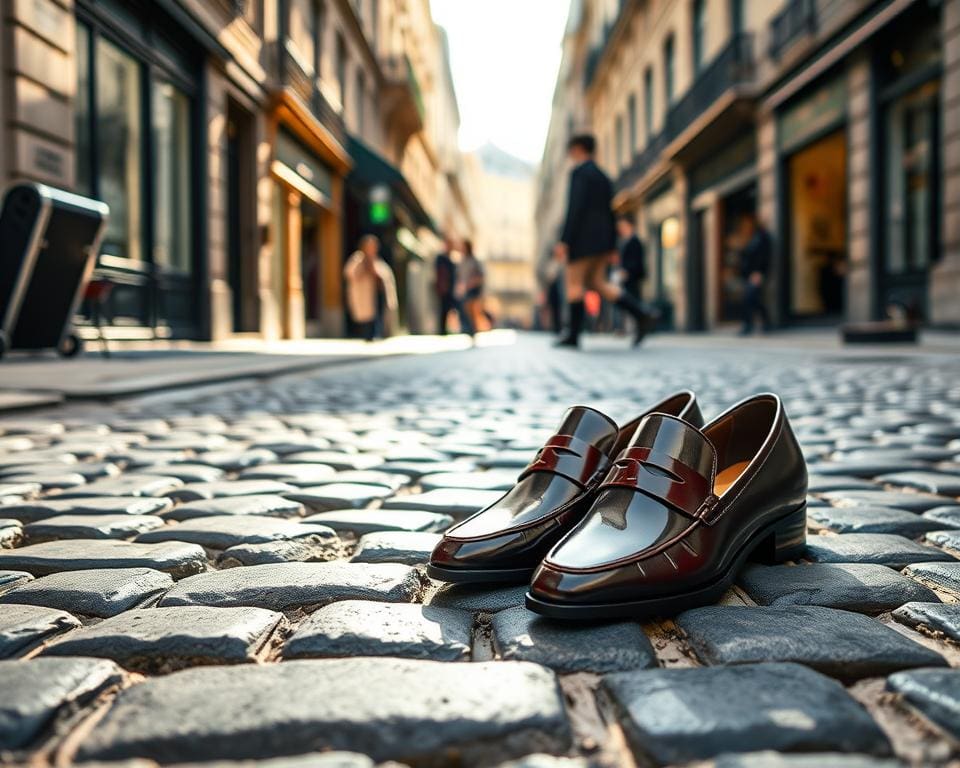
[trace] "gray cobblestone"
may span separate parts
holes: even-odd
[[[399,604],[348,600],[333,603],[317,610],[302,623],[284,645],[283,654],[285,658],[314,658],[368,656],[390,656],[447,661],[465,661],[470,655],[473,618],[470,612],[412,604]]]
[[[58,715],[74,703],[85,703],[105,689],[123,681],[122,671],[112,662],[96,659],[72,658],[68,659],[36,659],[28,661],[0,660],[0,689],[4,694],[0,703],[0,750],[17,750],[27,747],[36,741]]]
[[[589,672],[602,673],[644,668],[656,665],[656,655],[650,642],[638,624],[630,622],[568,625],[547,620],[532,613],[521,605],[498,612],[490,619],[494,648],[503,659],[529,661],[550,667],[559,672]]]
[[[779,607],[793,605],[811,605],[835,608],[871,614],[875,614],[894,609],[910,601],[936,601],[936,596],[931,590],[890,568],[873,564],[815,564],[802,566],[751,566],[742,573],[739,582],[747,594],[759,604]]]
[[[0,604],[38,605],[63,610],[86,616],[109,617],[154,601],[174,585],[169,574],[147,568],[113,568],[98,570],[81,570],[47,575],[12,589],[0,595]]]
[[[741,664],[771,661],[800,663],[824,673],[845,680],[884,675],[904,669],[925,666],[945,666],[947,662],[941,655],[912,641],[880,623],[860,614],[820,607],[794,606],[787,608],[761,608],[730,606],[713,606],[685,612],[678,617],[677,624],[685,633],[698,656],[708,664]]]
[[[365,534],[360,537],[355,553],[351,559],[355,562],[365,562],[370,563],[391,562],[415,565],[426,563],[436,545],[442,537],[438,534],[401,531],[379,531]]]
[[[13,605],[0,605],[0,658],[8,658],[16,656],[57,634],[80,626],[80,622],[67,612],[34,605]]]
[[[650,670],[610,675],[604,679],[604,689],[613,702],[635,751],[662,765],[714,757],[727,752],[765,750],[862,752],[880,756],[891,753],[887,738],[862,707],[851,699],[840,684],[800,665],[779,663],[702,669]]]
[[[960,605],[954,604],[911,602],[893,611],[893,618],[899,622],[912,627],[923,627],[933,632],[938,632],[955,641],[960,641]]]
[[[28,545],[14,550],[0,550],[0,568],[26,571],[36,576],[40,576],[65,571],[87,570],[93,568],[116,568],[145,567],[167,572],[177,579],[202,572],[207,567],[203,549],[195,545],[178,542],[169,542],[152,545],[109,540],[67,540]]]
[[[897,673],[888,678],[887,685],[888,689],[900,694],[906,702],[918,710],[931,721],[956,738],[960,738],[960,670],[921,669]]]
[[[161,605],[253,606],[276,610],[309,609],[343,599],[367,599],[402,602],[410,602],[420,593],[420,581],[416,571],[406,566],[394,564],[375,564],[332,562],[328,563],[287,563],[252,566],[202,574],[181,581],[161,601]]]
[[[377,760],[412,761],[455,749],[468,764],[476,760],[475,755],[513,757],[539,750],[561,751],[567,748],[570,738],[562,701],[553,675],[534,665],[518,663],[455,664],[408,659],[360,659],[296,661],[261,667],[193,669],[154,679],[122,692],[106,716],[80,745],[78,759],[120,759],[149,754],[166,763],[194,759],[258,759],[325,749],[360,751]],[[288,696],[296,688],[298,697]]]
[[[942,561],[953,561],[952,556],[936,548],[919,544],[901,536],[877,533],[851,533],[847,534],[808,537],[806,557],[814,562],[823,563],[873,563],[900,569],[912,563]]]
[[[30,543],[64,539],[130,539],[141,533],[163,527],[164,523],[162,518],[155,516],[129,515],[62,515],[45,519],[28,524],[24,528],[24,534]]]
[[[448,515],[422,510],[402,510],[389,509],[385,510],[333,510],[312,515],[304,519],[304,523],[319,523],[330,527],[338,531],[347,531],[359,535],[377,531],[400,532],[441,532],[452,526],[453,518]]]
[[[48,645],[43,655],[109,658],[130,669],[152,672],[166,672],[185,666],[247,662],[255,661],[271,634],[283,620],[282,613],[256,608],[214,608],[184,606],[131,610],[70,634]]]

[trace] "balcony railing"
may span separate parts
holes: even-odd
[[[777,60],[786,49],[790,45],[803,35],[813,34],[817,27],[817,17],[816,0],[787,0],[785,7],[770,21],[768,53],[772,59]]]
[[[665,128],[670,142],[677,137],[725,93],[732,88],[752,81],[754,76],[753,37],[748,33],[740,33],[733,36],[728,44],[698,76],[684,95],[670,109],[666,117]]]
[[[633,160],[630,165],[617,179],[616,186],[618,191],[632,186],[657,162],[665,149],[727,92],[738,86],[749,84],[754,80],[755,67],[753,51],[753,37],[746,32],[734,36],[725,47],[700,74],[681,99],[672,106],[668,112],[662,129]]]
[[[410,59],[405,55],[390,55],[383,58],[381,64],[385,79],[395,85],[399,85],[408,88],[421,122],[423,121],[425,114],[425,108],[421,89]]]

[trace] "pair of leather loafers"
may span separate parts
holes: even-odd
[[[705,425],[694,393],[685,390],[669,397],[621,428],[594,408],[569,408],[557,433],[546,442],[509,491],[495,503],[448,530],[434,550],[427,571],[432,578],[453,582],[492,583],[531,583],[525,602],[532,611],[555,618],[594,619],[671,615],[688,608],[715,602],[731,584],[750,555],[765,562],[781,562],[801,556],[805,548],[807,471],[805,461],[777,395],[760,394],[739,403]]]

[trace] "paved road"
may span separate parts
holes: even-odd
[[[845,359],[834,350],[710,347],[709,340],[624,352],[623,342],[591,340],[587,353],[551,351],[542,339],[523,338],[514,346],[369,362],[266,382],[99,406],[74,406],[0,419],[0,659],[0,762],[32,759],[60,763],[146,758],[164,764],[294,757],[272,765],[369,766],[374,762],[579,768],[592,764],[763,766],[942,764],[956,758],[960,724],[960,361],[948,356],[886,354]],[[430,583],[420,568],[441,530],[502,493],[570,403],[594,404],[622,422],[679,386],[698,390],[709,418],[742,396],[769,389],[783,395],[811,466],[810,542],[805,560],[790,566],[750,566],[718,606],[690,611],[672,620],[571,627],[537,620],[521,606],[523,589],[467,590]]]

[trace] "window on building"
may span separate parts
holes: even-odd
[[[624,148],[623,119],[621,115],[618,115],[615,122],[615,160],[613,166],[614,170],[619,170],[624,165]]]
[[[190,271],[190,235],[191,231],[190,204],[190,105],[188,97],[170,83],[159,83],[153,88],[152,123],[154,151],[153,168],[155,221],[154,229],[153,260],[155,264],[183,273]]]
[[[356,75],[355,92],[354,96],[355,100],[356,120],[357,131],[360,136],[363,136],[365,121],[366,86],[364,73],[358,70]]]
[[[303,70],[312,76],[316,72],[317,52],[317,34],[318,10],[315,0],[289,0],[289,13],[287,34],[288,44],[288,50]]]
[[[99,36],[96,40],[95,65],[96,91],[95,95],[97,180],[97,196],[109,205],[110,213],[102,248],[103,253],[138,260],[142,259],[142,169],[143,145],[141,68],[132,56]]]
[[[342,35],[338,32],[336,42],[336,70],[341,104],[345,107],[346,105],[347,61],[347,53],[345,41]]]
[[[675,95],[675,42],[672,34],[666,38],[663,47],[664,79],[664,97],[667,108],[673,104]]]
[[[648,143],[653,137],[654,83],[652,68],[648,66],[644,72],[644,124],[646,139]]]
[[[691,23],[692,27],[691,31],[692,43],[693,70],[695,75],[698,75],[703,69],[705,58],[706,26],[706,4],[705,0],[693,0]]]
[[[637,109],[636,94],[630,94],[628,101],[628,116],[627,159],[628,163],[632,158],[638,146],[638,138]]]
[[[192,272],[192,184],[191,179],[193,98],[155,64],[151,64],[81,22],[77,27],[76,169],[78,190],[104,201],[111,209],[101,249],[103,255],[150,262],[181,273]]]

